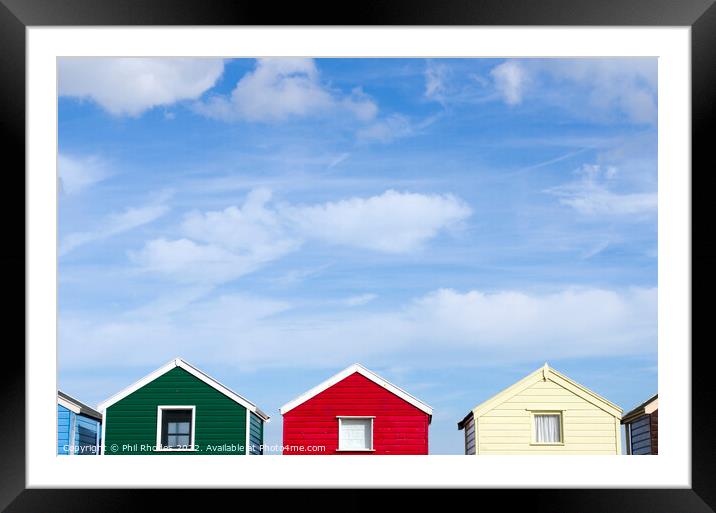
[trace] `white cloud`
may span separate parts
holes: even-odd
[[[58,172],[61,191],[69,195],[80,193],[94,184],[101,181],[109,176],[109,167],[106,161],[96,156],[86,156],[80,157],[63,154],[59,154],[57,158]]]
[[[499,291],[490,293],[474,290],[462,292],[450,289],[435,290],[394,310],[379,313],[343,308],[333,311],[296,315],[294,304],[264,298],[228,295],[193,302],[183,310],[150,318],[118,315],[89,321],[70,316],[62,317],[60,324],[60,348],[69,366],[90,365],[108,361],[152,365],[180,354],[192,361],[221,363],[249,369],[289,366],[295,368],[318,366],[340,367],[354,361],[384,361],[386,356],[400,354],[403,363],[424,368],[461,365],[481,366],[496,363],[641,354],[653,354],[656,350],[657,324],[657,291],[654,287],[610,290],[592,288],[568,289],[539,294],[520,291]]]
[[[552,188],[546,191],[560,198],[560,203],[568,206],[585,216],[613,216],[630,217],[637,220],[656,213],[658,205],[658,196],[656,192],[644,192],[616,193],[611,190],[611,183],[619,171],[613,166],[585,165],[578,170],[581,179],[575,182]]]
[[[162,216],[169,210],[169,206],[158,204],[160,205],[150,205],[142,207],[135,207],[129,208],[122,212],[113,214],[107,217],[102,223],[101,227],[92,231],[71,233],[64,238],[60,245],[59,252],[60,256],[64,255],[82,245],[99,240],[102,240],[152,222]]]
[[[162,273],[182,281],[215,282],[230,281],[253,271],[298,249],[304,241],[314,239],[328,243],[388,253],[404,253],[417,250],[442,230],[450,229],[471,215],[471,210],[467,204],[452,195],[429,195],[389,190],[380,195],[364,198],[359,197],[313,205],[269,204],[272,194],[266,189],[256,189],[249,194],[241,207],[233,206],[220,211],[191,212],[185,216],[180,228],[183,238],[178,240],[156,239],[147,243],[141,251],[131,253],[132,260],[146,270]]]
[[[440,231],[463,221],[472,214],[468,204],[451,195],[427,195],[389,190],[380,195],[367,198],[354,198],[312,206],[284,207],[281,211],[298,232],[309,238],[314,238],[330,243],[390,253],[404,253],[419,249]]]
[[[222,59],[180,58],[86,58],[63,58],[58,61],[58,73],[59,95],[91,99],[113,115],[137,116],[147,110],[160,105],[169,105],[178,101],[197,98],[214,85],[223,72],[224,64]]]
[[[171,277],[181,283],[200,283],[213,284],[232,280],[255,270],[261,262],[249,256],[238,255],[218,246],[198,244],[188,239],[168,240],[164,238],[150,240],[140,251],[129,253],[130,259],[137,264],[141,266],[143,270],[156,272]]]
[[[263,265],[281,257],[297,248],[300,242],[285,235],[276,212],[265,208],[270,198],[270,192],[260,188],[250,193],[241,208],[234,206],[221,211],[191,212],[185,216],[180,229],[185,237],[177,240],[157,239],[147,242],[142,250],[130,253],[131,259],[145,270],[158,272],[183,282],[218,283],[235,279],[254,271]]]
[[[253,351],[260,351],[261,340],[249,340],[255,326],[287,309],[289,305],[283,302],[242,295],[223,295],[216,298],[190,301],[180,310],[143,309],[127,314],[112,315],[102,319],[88,320],[80,316],[64,315],[59,324],[60,351],[66,368],[78,367],[86,364],[96,366],[109,361],[119,362],[123,365],[145,365],[152,366],[180,355],[194,362],[206,361],[207,356],[217,362],[217,355],[223,355],[224,363],[237,364],[245,359],[240,354],[249,344]],[[93,344],[86,361],[80,363],[82,351]]]
[[[655,59],[533,59],[509,60],[493,68],[491,72],[495,87],[507,104],[516,105],[522,102],[526,93],[549,101],[561,108],[565,108],[580,116],[586,116],[596,119],[610,119],[617,115],[625,117],[628,121],[638,124],[655,123],[657,114],[657,65]]]
[[[621,292],[599,289],[583,288],[566,290],[545,294],[531,294],[519,291],[503,291],[489,294],[474,290],[463,293],[449,289],[441,289],[415,301],[406,311],[408,318],[418,323],[422,338],[440,341],[457,346],[478,346],[495,358],[511,358],[499,353],[507,350],[513,355],[520,354],[539,359],[541,355],[546,359],[622,353],[619,344],[624,344],[624,353],[647,348],[656,341],[656,312],[657,298],[656,289],[631,289]]]
[[[361,120],[368,120],[373,118],[378,110],[375,104],[361,89],[354,89],[350,95],[343,95],[328,88],[321,83],[319,73],[314,60],[302,58],[265,58],[257,60],[255,69],[241,78],[229,98],[222,96],[214,96],[205,102],[196,105],[197,111],[211,117],[227,121],[240,120],[270,122],[282,121],[292,117],[302,117],[318,115],[341,108]]]
[[[547,73],[560,80],[565,80],[586,88],[590,91],[587,100],[590,107],[597,112],[620,112],[633,123],[651,123],[656,121],[657,109],[657,59],[585,59],[563,60],[553,60],[541,61]]]
[[[516,105],[522,102],[523,90],[527,79],[527,75],[522,65],[515,61],[507,61],[493,68],[490,73],[495,83],[495,87],[508,105]]]
[[[271,198],[271,192],[267,189],[255,189],[249,193],[242,207],[232,206],[220,211],[211,211],[203,213],[195,211],[188,214],[182,224],[182,232],[188,237],[199,241],[217,245],[236,253],[248,254],[261,261],[271,260],[297,248],[299,243],[295,238],[287,234],[282,218],[276,210],[267,206]]]
[[[365,93],[360,86],[352,90],[351,95],[341,100],[341,105],[354,115],[358,119],[362,121],[369,121],[375,118],[378,112],[378,108],[370,96]]]

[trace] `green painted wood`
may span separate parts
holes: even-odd
[[[176,367],[109,407],[105,418],[106,428],[105,454],[168,454],[172,455],[183,454],[246,454],[246,440],[247,412],[245,407],[239,404],[179,367]],[[157,425],[157,409],[158,405],[192,405],[196,406],[195,444],[199,450],[192,452],[157,452],[153,449],[156,443]]]

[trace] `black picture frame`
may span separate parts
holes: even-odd
[[[412,25],[691,26],[692,57],[692,192],[705,195],[714,190],[716,164],[711,139],[716,117],[716,7],[713,0],[470,0],[435,1],[405,0],[377,3],[319,5],[294,2],[283,5],[230,0],[0,0],[0,130],[6,195],[2,203],[7,240],[1,256],[6,272],[5,282],[18,296],[6,294],[5,328],[13,327],[5,341],[0,407],[2,451],[0,455],[0,508],[10,512],[87,511],[99,512],[132,511],[153,507],[150,498],[160,494],[163,510],[207,504],[208,495],[216,506],[242,496],[270,502],[272,507],[287,507],[301,501],[286,491],[268,491],[222,490],[54,490],[25,489],[25,387],[24,324],[25,272],[25,225],[15,220],[24,212],[25,122],[25,29],[32,26],[203,25]],[[692,468],[690,489],[625,489],[477,490],[449,491],[450,502],[467,500],[478,508],[476,501],[508,500],[511,510],[523,504],[530,511],[572,512],[707,512],[716,509],[716,421],[710,353],[711,337],[697,337],[693,317],[698,311],[703,325],[707,304],[692,301]],[[692,258],[692,268],[700,271],[692,289],[692,297],[714,289],[714,259],[704,251],[710,234],[705,233],[710,213],[705,201],[698,202],[692,197],[692,251],[700,249],[698,258]],[[321,502],[333,510],[339,503],[351,510],[363,510],[377,502],[382,491],[349,491],[336,498],[337,491],[320,491]],[[414,490],[400,499],[420,504],[425,501],[426,490]],[[316,492],[292,491],[301,495]]]

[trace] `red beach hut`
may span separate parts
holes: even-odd
[[[279,408],[283,418],[283,454],[428,454],[428,430],[433,408],[359,364],[354,364]]]

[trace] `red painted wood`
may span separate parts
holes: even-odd
[[[428,454],[428,433],[429,417],[426,413],[356,372],[283,415],[283,454]],[[373,452],[337,452],[338,442],[338,416],[374,416],[373,427]],[[325,446],[325,451],[305,451],[307,446]],[[304,447],[303,452],[298,447]]]

